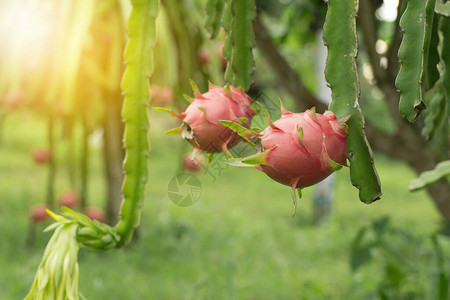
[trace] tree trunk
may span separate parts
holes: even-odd
[[[122,98],[120,94],[116,95],[109,94],[106,98],[104,108],[105,108],[103,125],[104,131],[104,159],[107,184],[107,203],[106,207],[107,223],[111,225],[115,225],[119,219],[119,213],[122,200],[122,185],[124,173],[123,172],[122,164],[124,157],[124,153],[122,141],[123,133],[123,125],[121,117]]]

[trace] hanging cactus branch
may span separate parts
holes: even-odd
[[[351,115],[348,121],[347,157],[350,163],[350,175],[352,184],[360,190],[359,195],[361,201],[365,203],[371,203],[379,199],[381,195],[381,189],[379,179],[373,161],[373,155],[364,131],[364,119],[359,106],[359,97],[360,93],[356,62],[357,51],[356,16],[358,5],[358,0],[329,0],[326,20],[323,35],[324,41],[328,49],[328,53],[325,76],[332,90],[332,101],[329,109],[334,112],[339,119]]]
[[[220,28],[222,24],[222,20],[225,6],[225,0],[208,0],[206,3],[206,11],[207,15],[206,16],[205,27],[209,34],[209,38],[214,39],[219,32]]]
[[[434,12],[435,0],[417,0],[415,1],[409,1],[400,21],[400,25],[403,31],[403,37],[398,54],[401,66],[396,81],[396,85],[400,93],[400,102],[399,107],[400,113],[406,117],[410,122],[414,122],[425,107],[423,100],[424,96],[425,75],[427,67],[429,50]]]
[[[424,188],[446,177],[450,176],[450,160],[449,160],[438,163],[434,169],[421,173],[419,177],[411,181],[409,187],[410,191],[416,191]]]
[[[253,31],[252,23],[256,15],[255,0],[241,0],[239,1],[232,1],[232,6],[231,7],[233,18],[231,33],[231,39],[233,50],[232,52],[231,63],[234,74],[234,79],[233,84],[236,86],[240,86],[247,90],[248,90],[252,82],[252,78],[254,71],[254,65],[253,50],[255,43],[255,39]]]
[[[255,39],[253,31],[252,23],[256,15],[255,0],[249,0],[233,1],[229,0],[226,2],[222,25],[227,35],[223,49],[223,53],[228,62],[227,68],[225,74],[226,81],[231,84],[242,87],[246,90],[251,86],[254,69],[253,49],[255,45]]]
[[[153,70],[153,49],[156,38],[156,19],[158,12],[159,0],[135,0],[131,1],[133,8],[128,23],[129,40],[125,52],[125,58],[127,65],[123,78],[122,85],[124,100],[122,115],[125,121],[124,143],[126,151],[126,155],[124,163],[125,177],[123,185],[123,200],[121,210],[121,219],[116,227],[117,231],[121,238],[117,246],[124,246],[131,238],[134,228],[138,226],[140,219],[140,209],[143,205],[145,184],[147,180],[147,159],[149,150],[147,138],[148,123],[147,114],[147,104],[149,97],[149,78]]]

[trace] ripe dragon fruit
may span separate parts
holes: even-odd
[[[177,114],[168,109],[162,108],[155,108],[156,110],[169,112],[175,117],[183,121],[180,127],[168,131],[165,133],[181,133],[182,137],[188,141],[195,149],[194,153],[199,152],[215,153],[222,152],[229,154],[228,150],[237,144],[242,139],[236,132],[219,124],[218,120],[226,120],[238,123],[248,129],[255,112],[250,106],[252,100],[244,91],[229,85],[224,87],[220,87],[210,84],[208,92],[201,94],[193,82],[191,82],[194,90],[194,99],[185,96],[191,102],[185,112]]]
[[[246,158],[228,160],[231,165],[253,165],[277,182],[290,186],[293,191],[312,185],[326,178],[334,171],[346,164],[346,143],[348,128],[344,122],[337,119],[333,112],[327,110],[323,115],[317,113],[313,110],[309,110],[302,113],[291,113],[282,107],[281,118],[273,123],[268,117],[269,126],[259,134],[226,121],[220,123],[234,130],[255,146],[259,153]]]

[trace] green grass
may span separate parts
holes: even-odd
[[[203,188],[201,200],[193,206],[186,208],[176,207],[167,199],[167,184],[179,169],[179,153],[188,146],[176,137],[162,135],[163,131],[173,126],[165,115],[151,112],[151,152],[149,164],[149,180],[146,192],[147,197],[138,234],[130,245],[120,250],[92,253],[81,248],[79,258],[81,274],[80,289],[87,299],[342,299],[378,299],[373,292],[385,275],[376,262],[354,272],[349,268],[349,257],[352,240],[360,228],[383,216],[390,216],[394,227],[400,228],[424,240],[439,227],[440,217],[425,192],[408,193],[408,182],[415,176],[404,164],[376,155],[376,161],[382,183],[383,195],[382,200],[370,205],[361,204],[357,197],[357,191],[349,182],[348,169],[339,170],[336,177],[336,199],[332,215],[327,222],[319,226],[311,225],[313,188],[305,189],[304,196],[298,203],[296,216],[292,219],[292,206],[289,188],[272,181],[264,174],[253,168],[227,168],[220,174],[215,170],[216,181],[209,175],[197,174]],[[45,120],[25,112],[10,115],[3,126],[0,148],[0,299],[21,299],[28,291],[50,233],[40,233],[44,226],[39,226],[34,247],[24,247],[28,229],[28,206],[45,200],[46,169],[31,162],[30,152],[35,147],[45,145]],[[100,145],[94,145],[91,169],[90,203],[103,205],[105,193]],[[68,170],[64,155],[70,143],[62,139],[58,143],[58,171],[57,188],[59,192],[69,187],[69,171],[78,174],[78,170]],[[425,257],[419,256],[413,259],[427,263]]]

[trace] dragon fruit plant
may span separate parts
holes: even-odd
[[[207,92],[203,94],[200,93],[196,85],[191,81],[195,98],[185,97],[190,103],[185,112],[177,114],[170,110],[165,108],[155,108],[156,110],[169,112],[173,116],[183,122],[180,127],[167,131],[166,134],[175,133],[181,133],[182,138],[186,139],[194,148],[194,154],[199,152],[214,153],[223,152],[229,155],[229,149],[236,145],[242,138],[234,131],[221,125],[218,120],[226,120],[232,122],[236,122],[245,128],[249,128],[252,119],[255,114],[255,110],[250,107],[252,100],[244,91],[233,86],[229,85],[221,87],[210,84]]]
[[[291,187],[295,209],[295,192],[296,188],[301,196],[300,189],[318,183],[346,164],[346,143],[348,128],[343,120],[337,120],[333,112],[327,111],[323,114],[316,113],[314,109],[299,113],[291,113],[282,106],[281,118],[273,123],[266,111],[261,105],[270,125],[260,133],[244,128],[238,124],[227,121],[220,121],[220,123],[238,133],[250,144],[256,148],[257,154],[244,158],[235,158],[227,161],[230,165],[245,166],[254,166],[274,180],[278,182]]]

